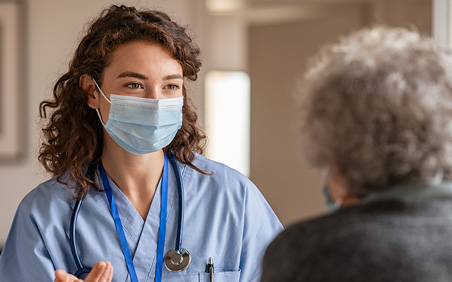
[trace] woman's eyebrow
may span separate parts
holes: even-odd
[[[146,76],[140,73],[128,71],[126,72],[124,72],[120,74],[117,78],[129,77],[133,77],[145,80],[146,80],[150,79]]]
[[[149,78],[147,76],[140,73],[129,71],[119,74],[117,78],[129,77],[133,77],[145,80],[148,80]],[[171,74],[171,75],[164,76],[162,80],[183,79],[183,76],[180,74]]]
[[[183,79],[183,76],[179,74],[171,74],[173,75],[168,75],[163,78],[163,80],[167,80],[178,79]]]

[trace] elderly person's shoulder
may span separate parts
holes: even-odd
[[[445,281],[443,277],[451,277],[452,271],[449,267],[452,263],[451,249],[449,244],[450,238],[445,238],[440,231],[446,229],[452,230],[452,224],[445,215],[452,211],[452,201],[407,202],[393,199],[385,199],[343,208],[334,213],[304,221],[290,226],[277,237],[268,247],[264,261],[264,274],[261,281],[311,281],[345,281],[349,282],[358,281]],[[424,257],[428,252],[429,258]],[[265,271],[268,266],[269,271]]]
[[[399,201],[391,200],[385,200],[362,205],[356,205],[342,208],[333,213],[317,217],[294,224],[286,228],[283,232],[278,235],[268,248],[266,258],[271,260],[274,254],[277,258],[282,252],[295,258],[311,260],[316,257],[327,260],[333,256],[338,256],[338,251],[345,252],[355,248],[360,244],[367,244],[368,238],[364,241],[360,239],[369,236],[380,235],[381,225],[382,222],[396,222],[398,217],[403,217],[406,210],[414,210],[415,208]],[[328,252],[328,257],[324,254]],[[391,223],[390,226],[394,227]]]

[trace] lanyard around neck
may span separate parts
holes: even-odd
[[[117,232],[128,270],[132,282],[138,282],[138,280],[131,253],[128,246],[123,227],[110,185],[102,163],[103,162],[99,162],[99,170],[103,183],[104,188],[110,205],[110,209],[113,217]],[[160,224],[158,238],[156,269],[155,281],[160,282],[162,278],[163,260],[164,246],[166,229],[167,209],[168,179],[168,161],[166,155],[164,155],[164,163],[162,179],[161,201]]]

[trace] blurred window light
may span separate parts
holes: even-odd
[[[451,18],[452,12],[452,6],[448,0],[433,0],[432,7],[433,5],[432,12],[432,29],[433,37],[438,41],[444,44],[451,46],[452,40],[452,30],[451,26],[452,22]]]
[[[211,12],[228,12],[235,11],[243,9],[245,5],[243,0],[206,0],[205,5],[206,3],[207,10]]]
[[[249,176],[250,168],[250,84],[250,78],[245,72],[235,71],[211,71],[206,74],[205,81],[205,125],[208,138],[208,145],[206,149],[206,156],[214,160],[225,164],[239,171],[244,175]]]

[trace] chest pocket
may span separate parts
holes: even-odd
[[[169,277],[165,277],[162,279],[163,281],[174,282],[178,281],[185,282],[210,282],[210,274],[203,272],[203,273],[179,275],[176,274]],[[229,271],[215,272],[213,276],[213,282],[240,282],[240,270],[236,271]]]

